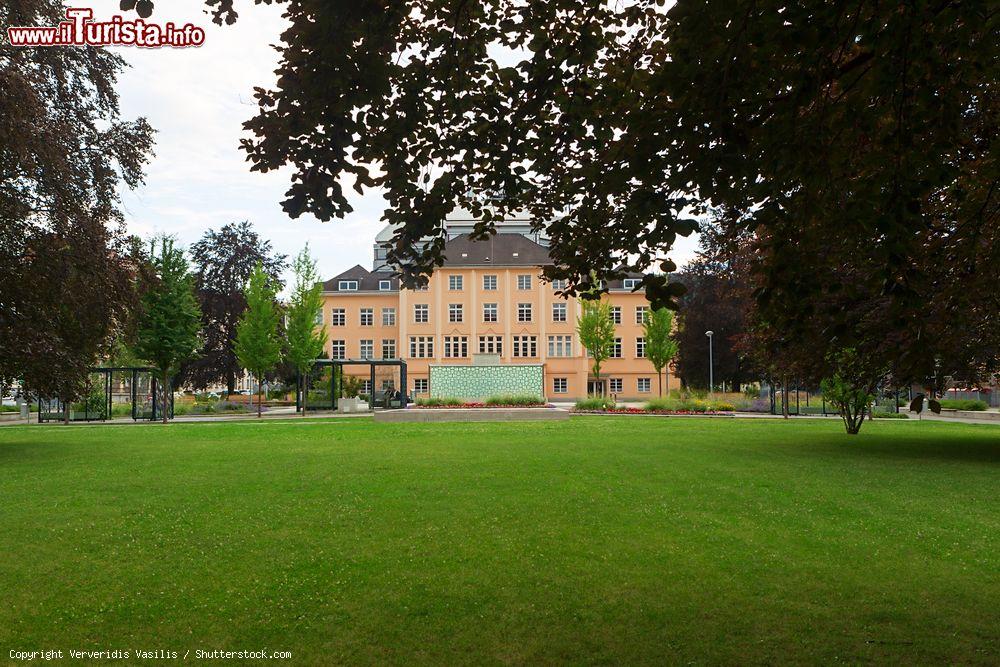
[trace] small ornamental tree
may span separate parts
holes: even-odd
[[[240,364],[252,373],[257,380],[257,407],[258,419],[261,415],[261,393],[262,381],[266,374],[274,369],[281,358],[281,341],[278,330],[280,317],[275,301],[276,291],[274,282],[265,271],[262,265],[259,261],[255,266],[244,291],[247,306],[237,326],[233,350]]]
[[[596,380],[600,381],[600,369],[603,362],[610,357],[614,340],[614,324],[611,318],[610,304],[606,301],[598,299],[581,299],[581,314],[577,320],[577,330],[581,343],[587,350],[592,358],[592,364],[593,374]]]
[[[306,378],[313,366],[315,360],[323,352],[327,339],[326,333],[321,326],[317,326],[317,315],[322,309],[322,285],[319,280],[315,261],[310,257],[308,243],[293,262],[294,284],[287,311],[286,340],[286,360],[297,371],[302,393],[302,416],[306,415],[307,393]]]
[[[833,371],[831,376],[822,380],[821,388],[824,399],[835,406],[841,416],[848,434],[855,434],[859,433],[866,414],[870,411],[877,387],[886,375],[884,369],[874,366],[853,348],[847,348],[838,352],[829,354],[827,360]]]
[[[669,365],[678,354],[678,342],[672,337],[673,329],[673,312],[665,308],[658,308],[647,312],[643,324],[646,356],[652,364],[657,374],[659,386],[659,395],[663,396],[663,369],[667,368],[667,385],[669,389]]]
[[[156,251],[157,239],[152,242],[151,262],[152,276],[142,299],[142,309],[136,343],[136,354],[156,369],[162,384],[163,407],[162,412],[163,423],[167,423],[171,378],[179,369],[182,363],[194,357],[201,344],[200,336],[201,314],[194,292],[193,279],[182,250],[175,247],[173,238],[163,236],[159,241],[159,255]]]

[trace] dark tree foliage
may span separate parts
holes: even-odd
[[[657,263],[710,206],[738,212],[727,220],[758,239],[754,270],[761,325],[794,347],[817,332],[828,343],[867,354],[866,346],[892,328],[891,350],[898,373],[920,377],[942,363],[985,371],[996,364],[1000,242],[997,140],[1000,19],[994,2],[926,0],[905,3],[704,1],[680,0],[667,12],[661,0],[604,3],[554,0],[524,2],[429,0],[407,2],[303,0],[288,4],[277,84],[256,92],[259,114],[245,125],[255,136],[242,144],[256,171],[292,167],[292,184],[282,205],[292,218],[308,212],[324,220],[350,212],[340,182],[386,190],[386,221],[400,225],[390,252],[408,283],[440,263],[442,219],[461,203],[483,218],[478,232],[489,233],[494,219],[515,208],[527,210],[552,238],[553,277],[569,278],[572,292],[588,288],[590,271],[605,279],[621,269],[672,271],[671,263]],[[681,292],[650,272],[645,287],[654,304],[669,303]],[[218,21],[234,19],[231,0],[209,0]],[[503,193],[488,206],[468,192]],[[424,246],[413,242],[428,235],[438,240]]]
[[[247,306],[244,289],[256,265],[260,263],[265,273],[280,289],[282,284],[280,277],[286,265],[285,256],[274,253],[270,242],[260,237],[249,221],[226,224],[218,231],[210,230],[189,249],[194,269],[195,287],[203,318],[202,332],[204,347],[197,358],[182,370],[183,381],[199,390],[215,383],[225,383],[230,393],[234,391],[236,378],[244,372],[233,349],[239,320]]]
[[[145,120],[121,121],[114,86],[124,61],[111,50],[90,48],[17,48],[0,44],[0,351],[0,384],[21,378],[33,392],[68,400],[78,397],[85,384],[87,367],[95,363],[135,303],[135,262],[124,231],[119,198],[119,186],[135,187],[142,181],[142,169],[151,152],[153,131]],[[0,5],[0,25],[53,25],[65,17],[62,2],[39,0],[14,0]]]
[[[740,391],[740,385],[759,378],[741,343],[746,335],[748,314],[751,306],[747,249],[748,241],[745,235],[739,238],[728,237],[717,225],[705,224],[702,229],[700,250],[696,258],[674,277],[688,289],[681,298],[676,338],[678,342],[677,373],[686,387],[705,388],[709,387],[709,343],[706,331],[713,331],[712,352],[715,385],[720,386],[724,382],[735,391]]]

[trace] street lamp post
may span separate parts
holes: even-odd
[[[714,390],[713,347],[713,330],[705,331],[709,341],[709,367],[710,393],[714,394]]]

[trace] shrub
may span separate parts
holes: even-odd
[[[586,399],[578,400],[575,405],[575,409],[580,410],[606,410],[614,407],[614,401],[608,397],[593,396]]]
[[[974,399],[940,399],[939,402],[942,408],[949,409],[971,411],[984,411],[988,409],[988,405],[985,401]]]
[[[650,400],[644,405],[644,409],[648,411],[675,411],[684,409],[680,407],[683,403],[682,399],[672,398],[655,398]]]
[[[456,397],[418,397],[415,403],[419,406],[433,407],[454,406],[458,406],[462,405],[466,402]]]
[[[715,401],[710,403],[711,410],[717,411],[721,411],[730,412],[735,411],[736,407],[733,404],[726,401]]]
[[[905,413],[899,413],[892,411],[875,410],[872,414],[874,418],[881,419],[907,419],[908,415]]]
[[[488,397],[485,401],[485,405],[533,406],[540,405],[544,403],[543,399],[538,396],[526,394],[510,394],[508,395],[499,395]]]

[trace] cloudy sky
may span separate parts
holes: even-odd
[[[216,26],[205,13],[202,0],[156,0],[152,21],[196,24],[207,31],[204,46],[186,49],[117,47],[131,66],[120,79],[122,117],[145,116],[157,130],[155,156],[148,168],[145,187],[122,194],[131,231],[144,236],[154,233],[175,234],[184,245],[194,242],[206,231],[233,221],[250,220],[278,251],[292,256],[308,241],[323,276],[330,277],[355,264],[370,265],[372,240],[383,224],[379,221],[385,204],[379,193],[353,194],[354,212],[344,219],[324,223],[308,216],[291,221],[279,207],[288,183],[288,173],[251,173],[238,146],[242,123],[254,114],[252,87],[270,85],[279,55],[268,45],[276,43],[285,23],[279,6],[254,5],[246,0],[235,0],[240,17],[235,26]],[[98,21],[118,12],[118,0],[95,0],[72,5],[91,6]],[[684,239],[671,255],[680,264],[690,258],[696,242]]]

